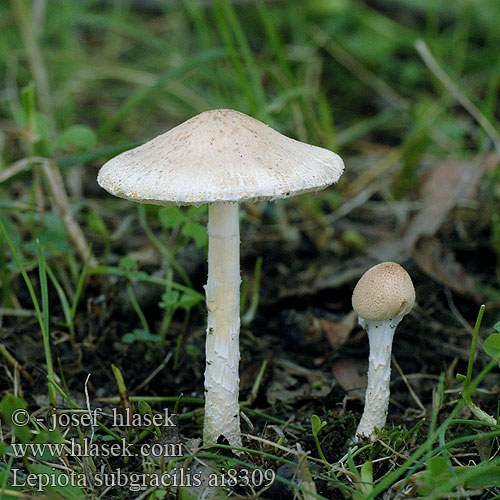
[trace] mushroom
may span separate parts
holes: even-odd
[[[107,162],[99,171],[98,183],[111,194],[137,202],[164,205],[200,205],[208,202],[208,280],[205,288],[208,318],[206,346],[204,444],[214,444],[223,435],[231,446],[241,446],[239,407],[239,334],[240,322],[239,203],[245,201],[272,200],[320,190],[337,181],[343,170],[343,162],[335,153],[285,137],[262,122],[234,110],[216,109],[199,114],[176,127],[141,146],[121,154]]]
[[[385,426],[389,402],[390,388],[391,354],[393,337],[397,326],[405,315],[411,310],[415,300],[415,290],[410,276],[399,264],[392,262],[383,262],[369,269],[359,280],[353,292],[352,299],[352,307],[359,317],[359,324],[367,331],[370,347],[368,377],[364,411],[356,432],[355,441],[358,437],[374,439],[375,429],[381,429]]]

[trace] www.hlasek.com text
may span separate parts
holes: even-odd
[[[86,438],[81,439],[71,438],[64,443],[11,443],[13,454],[17,457],[27,456],[41,457],[49,454],[52,456],[61,456],[64,452],[66,456],[79,457],[135,457],[139,456],[146,457],[179,457],[183,455],[182,443],[144,443],[140,445],[134,445],[131,443],[127,443],[125,438],[112,442],[102,441],[96,442]]]

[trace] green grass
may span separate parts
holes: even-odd
[[[86,407],[81,369],[99,384],[111,378],[113,359],[98,359],[105,343],[118,345],[118,349],[144,349],[146,361],[156,360],[146,376],[168,378],[171,358],[155,358],[158,349],[170,348],[173,374],[183,369],[181,359],[198,360],[197,334],[204,329],[204,296],[185,252],[206,252],[205,209],[183,210],[134,205],[99,194],[93,181],[98,167],[107,159],[146,140],[207,109],[221,107],[241,110],[298,139],[338,151],[346,160],[347,169],[337,191],[329,189],[316,198],[306,196],[242,214],[246,228],[268,229],[283,242],[282,253],[293,252],[293,227],[326,260],[335,261],[351,253],[361,258],[372,234],[364,231],[362,210],[346,220],[355,224],[354,230],[324,221],[333,210],[343,209],[382,178],[390,181],[367,198],[387,215],[387,207],[395,207],[394,225],[402,227],[415,210],[416,190],[429,167],[447,159],[471,161],[477,157],[499,153],[500,13],[497,0],[397,0],[367,2],[355,0],[298,0],[246,2],[182,0],[158,3],[151,12],[130,2],[12,0],[0,3],[0,252],[1,306],[1,319],[0,343],[29,371],[43,374],[43,393],[31,391],[13,367],[1,380],[3,425],[0,446],[0,499],[19,497],[21,490],[11,486],[13,464],[12,437],[30,442],[46,438],[33,418],[23,431],[9,426],[6,415],[26,404],[34,411],[39,401],[62,402],[79,412]],[[332,415],[315,408],[299,422],[291,410],[286,418],[265,405],[266,377],[273,377],[273,359],[258,360],[261,370],[243,413],[262,430],[238,458],[226,457],[224,445],[187,453],[162,468],[201,457],[217,468],[224,466],[276,471],[282,464],[292,465],[302,456],[295,444],[309,443],[307,467],[325,493],[310,492],[294,477],[277,479],[302,498],[376,499],[389,491],[394,497],[407,491],[426,499],[459,498],[468,492],[482,499],[500,498],[499,428],[497,413],[482,419],[474,390],[498,379],[498,363],[480,358],[473,378],[478,339],[498,318],[500,279],[500,171],[497,164],[484,178],[478,191],[486,217],[458,221],[459,230],[478,236],[467,248],[487,250],[489,257],[468,262],[488,302],[481,332],[482,309],[469,347],[455,339],[470,354],[466,374],[455,384],[443,375],[426,405],[427,417],[416,424],[385,429],[379,442],[349,447],[349,436],[334,446],[346,453],[337,461],[329,459],[327,427],[311,427],[311,414],[326,422]],[[265,320],[258,311],[271,300],[265,289],[266,266],[274,266],[274,255],[255,254],[246,263],[242,320],[248,334]],[[181,396],[182,389],[162,396],[132,393],[131,402],[142,401],[149,413],[160,403],[174,403],[182,408],[181,431],[193,438],[200,435],[203,398]],[[98,308],[96,296],[123,288],[122,307],[130,311],[126,330],[103,312],[100,324],[87,325],[87,315]],[[116,432],[106,425],[104,416],[96,431],[96,440],[158,440],[157,429]],[[54,162],[69,194],[69,206],[53,203],[46,163]],[[417,319],[433,318],[448,336],[441,302],[432,307],[423,296]],[[15,338],[21,328],[43,353],[44,363],[34,364]],[[75,242],[68,214],[79,224],[91,251],[83,256]],[[152,248],[162,261],[146,265],[130,254]],[[95,473],[101,465],[98,458],[86,464],[76,459],[69,463],[75,470]],[[459,309],[471,324],[475,319],[476,304],[461,297]],[[46,493],[75,499],[82,491],[63,487]],[[151,306],[140,295],[143,286],[163,297]],[[369,178],[374,164],[382,173],[355,192],[356,180]],[[335,295],[335,314],[346,315],[348,307]],[[27,167],[10,176],[8,169],[21,160]],[[133,376],[133,367],[120,367],[125,383]],[[448,369],[454,355],[447,352],[441,369]],[[363,243],[348,247],[348,233]],[[149,498],[163,498],[166,489],[150,493]],[[77,429],[76,438],[83,442],[85,429]],[[94,498],[103,491],[88,490],[86,496]],[[105,405],[118,405],[120,400],[107,398]],[[22,314],[36,318],[36,329]],[[479,420],[468,419],[468,407]],[[250,487],[238,492],[250,498]],[[462,455],[478,462],[473,468]],[[33,456],[26,463],[41,466]],[[110,491],[102,498],[120,498]],[[482,442],[489,453],[477,452]],[[142,470],[158,466],[151,461]],[[59,463],[55,456],[45,463]]]

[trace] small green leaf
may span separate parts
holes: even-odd
[[[315,414],[314,413],[311,417],[311,424],[313,435],[317,435],[321,429],[327,425],[326,421],[321,421],[319,417]]]
[[[11,428],[14,435],[22,442],[28,442],[31,438],[31,429],[26,425],[17,425],[15,421],[20,422],[19,418],[24,421],[26,419],[26,415],[25,411],[27,407],[27,403],[23,399],[18,397],[11,393],[7,393],[0,402],[0,413]]]
[[[367,493],[371,492],[373,488],[373,462],[370,460],[366,460],[362,466],[360,472],[361,481],[363,484]]]
[[[71,126],[60,134],[56,142],[57,146],[63,149],[72,149],[76,148],[86,150],[94,148],[97,142],[97,135],[91,128],[85,125],[74,125]]]
[[[64,443],[65,441],[62,434],[59,430],[55,429],[51,430],[46,429],[40,431],[37,433],[33,442],[36,443]]]
[[[46,460],[57,459],[60,455],[63,450],[64,439],[61,432],[58,430],[42,430],[37,434],[35,436],[33,442],[37,444],[50,443],[55,445],[58,444],[62,446],[56,448],[55,446],[44,447],[42,446],[38,449],[42,452],[39,455],[37,452],[37,458],[42,460]]]
[[[22,109],[24,115],[23,118],[25,126],[31,126],[32,122],[36,109],[35,87],[33,82],[28,85],[22,88],[20,92],[21,101]]]
[[[95,211],[91,210],[87,215],[86,219],[88,227],[93,231],[98,234],[107,238],[108,234],[107,228],[101,216]]]
[[[180,226],[184,221],[184,216],[180,208],[175,206],[170,206],[166,207],[163,207],[159,210],[158,215],[160,221],[165,228],[169,229]]]
[[[461,374],[457,373],[456,376],[456,380],[458,383],[462,383],[466,381],[467,379],[467,377]]]
[[[141,330],[137,329],[134,332],[137,339],[138,340],[144,340],[150,342],[160,342],[161,340],[160,336],[155,333],[151,333],[145,330]]]
[[[71,248],[67,231],[62,219],[58,214],[51,212],[47,212],[45,216],[45,226],[39,230],[38,237],[42,246],[49,250],[50,252],[63,253],[68,252]],[[37,249],[36,242],[33,240],[25,243],[24,247],[28,252],[36,253]]]
[[[49,141],[51,136],[51,131],[50,124],[47,118],[43,114],[39,113],[35,113],[34,118],[34,124],[35,130],[40,140]]]
[[[184,487],[183,487],[179,489],[179,500],[195,500],[200,497],[198,497],[191,494],[188,488]],[[164,491],[157,490],[155,493],[157,494],[161,492],[162,493],[167,493],[163,490]],[[160,499],[164,498],[164,496],[157,496],[156,498]]]
[[[119,268],[125,272],[126,273],[131,273],[135,271],[137,269],[138,265],[137,261],[127,256],[124,257],[119,260]]]
[[[175,290],[169,290],[171,291],[164,292],[162,295],[162,300],[159,304],[160,307],[166,309],[172,307],[177,306],[179,301],[180,296],[180,292],[179,292]]]
[[[85,478],[83,474],[77,474],[73,477],[77,480],[74,480],[64,472],[57,468],[47,466],[47,465],[31,463],[27,463],[26,466],[30,472],[37,475],[37,476],[50,478],[50,480],[46,486],[42,486],[44,492],[49,492],[51,498],[61,498],[71,500],[83,500],[87,497],[79,487],[80,486],[85,486]]]
[[[478,466],[463,467],[467,471],[473,470],[478,472],[477,476],[466,480],[465,484],[467,488],[480,487],[485,488],[500,487],[500,466],[495,467],[489,470],[481,470],[487,467],[480,465]],[[460,468],[460,473],[462,470]]]
[[[132,344],[137,340],[135,335],[132,333],[127,333],[123,335],[121,339],[123,343],[128,344]]]
[[[500,333],[496,333],[491,335],[484,341],[483,346],[484,351],[490,356],[497,359],[500,355]]]
[[[124,334],[121,339],[123,343],[131,344],[137,341],[154,342],[161,342],[161,337],[157,334],[153,334],[144,330],[140,329],[134,329],[133,332]]]
[[[142,281],[147,280],[149,277],[147,273],[143,271],[137,271],[133,272],[128,272],[127,275],[131,280],[135,280]]]
[[[433,478],[438,478],[438,476],[449,476],[448,466],[447,462],[445,458],[441,456],[435,456],[429,460],[428,465],[428,469]]]
[[[195,345],[191,344],[186,344],[185,346],[185,350],[187,354],[191,357],[196,359],[200,357],[202,353],[201,352]]]
[[[137,340],[144,341],[156,342],[160,342],[161,340],[160,336],[157,334],[153,334],[145,330],[140,329],[136,329],[135,328],[134,333],[136,336]]]
[[[178,305],[180,307],[186,310],[186,311],[189,310],[201,301],[204,300],[197,295],[192,294],[188,292],[184,292],[186,293],[183,293],[179,300]]]
[[[146,401],[142,400],[141,399],[138,403],[138,409],[140,414],[143,415],[147,414],[152,415],[152,410],[150,406]]]
[[[441,456],[435,456],[428,461],[426,470],[419,479],[417,489],[418,492],[423,495],[428,494],[435,489],[440,488],[444,491],[448,491],[447,484],[452,485],[450,470],[448,470],[448,464],[445,458]]]
[[[192,206],[188,209],[187,213],[190,218],[196,218],[194,219],[200,218],[206,214],[207,212],[207,206],[205,203],[204,205],[198,206]]]
[[[33,145],[33,150],[34,154],[45,157],[50,156],[52,147],[51,140],[51,129],[50,124],[47,118],[43,115],[39,113],[35,113],[33,121],[33,130],[35,134]]]
[[[206,247],[208,243],[208,237],[206,229],[204,226],[197,222],[189,221],[183,226],[181,233],[185,236],[193,238],[194,241],[197,247],[200,248]]]
[[[493,327],[499,334],[500,332],[500,321],[496,323]]]
[[[15,112],[14,111],[13,117],[14,121],[19,128],[25,128],[27,127],[26,118],[24,113],[22,109],[20,109]]]

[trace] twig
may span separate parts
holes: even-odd
[[[78,253],[83,261],[87,259],[90,253],[90,248],[83,232],[71,213],[69,199],[60,173],[55,163],[49,160],[42,159],[42,168],[48,182],[48,185],[52,199],[65,225],[71,239]],[[97,260],[92,255],[88,263],[93,267],[98,265]]]
[[[70,205],[62,177],[58,168],[52,161],[42,157],[32,157],[19,160],[0,172],[0,183],[4,182],[21,172],[35,165],[41,165],[44,175],[46,176],[51,197],[65,225],[71,239],[83,261],[88,257],[90,250],[88,243],[80,227],[73,217],[70,209]],[[98,266],[97,260],[92,256],[90,262],[90,266]]]
[[[31,70],[40,98],[40,107],[42,111],[47,117],[53,131],[55,130],[55,122],[51,94],[50,95],[49,81],[38,42],[38,37],[42,20],[40,16],[43,14],[43,10],[36,15],[31,11],[31,16],[23,0],[11,0],[12,9],[17,19],[25,46]]]
[[[383,99],[391,105],[401,110],[406,110],[410,107],[403,97],[396,92],[393,88],[371,71],[341,46],[334,41],[326,32],[317,27],[310,31],[312,37],[319,47],[323,48],[335,59],[343,66],[356,76],[366,85],[374,90]]]
[[[36,311],[32,310],[23,309],[7,308],[0,308],[0,316],[4,316],[25,317],[36,317]]]
[[[39,157],[32,157],[28,158],[25,158],[14,163],[0,172],[0,184],[8,180],[23,171],[28,169],[35,164],[43,163],[47,159]]]
[[[133,393],[141,389],[147,385],[157,374],[163,370],[171,358],[173,354],[173,352],[172,351],[168,351],[167,355],[166,355],[161,363],[146,377],[144,381],[139,384],[140,385],[136,387],[133,389]]]
[[[88,373],[84,384],[84,388],[86,403],[86,408],[89,415],[91,416],[92,414],[90,403],[90,400],[88,390],[88,384],[92,373]],[[91,443],[92,442],[94,437],[95,429],[94,431],[94,426],[92,426],[92,430],[90,438]]]
[[[130,399],[129,393],[127,388],[122,374],[119,368],[115,365],[111,364],[112,371],[116,381],[120,398],[120,403],[123,408],[125,412],[125,418],[127,422],[127,425],[131,425],[131,421],[132,417],[135,412],[134,407]]]
[[[315,500],[317,492],[315,484],[310,470],[307,461],[308,456],[302,449],[299,443],[296,444],[297,452],[297,456],[298,468],[300,475],[300,485],[304,487],[307,490],[302,492],[302,496],[303,500]]]
[[[26,370],[24,370],[21,366],[17,360],[9,353],[4,345],[0,343],[0,355],[2,355],[7,362],[13,369],[18,371],[23,378],[30,383],[34,382],[31,376]]]
[[[469,334],[473,334],[473,328],[467,321],[460,312],[454,304],[452,295],[449,289],[446,287],[444,290],[450,310],[456,318]]]
[[[425,407],[418,396],[413,389],[408,380],[402,369],[393,354],[392,359],[396,368],[400,374],[411,395],[416,403],[422,411],[423,413],[423,417],[426,413],[426,409]]]
[[[429,69],[438,79],[443,85],[478,123],[486,132],[494,144],[497,151],[500,152],[500,135],[493,125],[488,119],[467,96],[438,64],[426,44],[422,39],[415,42],[415,47],[420,56]]]

